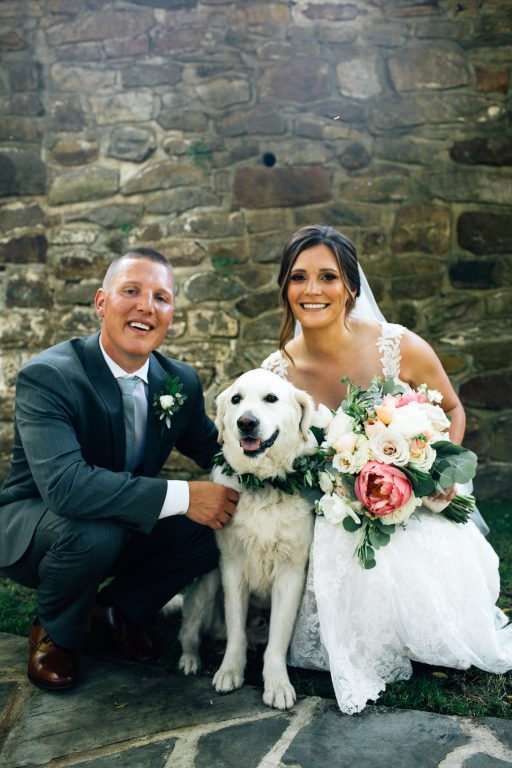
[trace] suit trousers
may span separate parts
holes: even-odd
[[[28,550],[16,563],[2,569],[2,573],[23,585],[38,589],[38,618],[54,642],[67,649],[79,649],[88,626],[91,609],[99,586],[107,577],[114,576],[107,588],[109,602],[117,606],[129,622],[136,625],[151,619],[167,601],[195,578],[214,568],[218,561],[218,553],[213,532],[210,528],[194,523],[185,516],[172,516],[158,521],[149,535],[141,534],[112,519],[80,520],[65,518],[46,510],[38,525]]]

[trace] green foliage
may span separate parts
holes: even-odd
[[[233,254],[220,253],[216,253],[211,256],[212,267],[223,277],[229,277],[233,276],[235,268],[239,262],[237,257]]]
[[[185,154],[191,158],[193,163],[198,167],[204,168],[208,165],[211,159],[212,150],[206,146],[206,144],[201,140],[196,140],[186,150]]]

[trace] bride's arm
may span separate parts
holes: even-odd
[[[464,409],[438,357],[430,345],[424,339],[407,330],[402,337],[400,377],[415,388],[424,383],[431,389],[438,389],[443,396],[441,405],[446,414],[450,416],[451,422],[449,431],[451,440],[456,443],[460,444],[464,436],[466,421]]]

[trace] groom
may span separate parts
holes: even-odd
[[[3,574],[24,585],[38,589],[38,614],[30,631],[28,676],[36,685],[53,690],[70,689],[77,681],[75,655],[89,626],[109,649],[130,660],[148,661],[156,656],[154,644],[142,626],[174,595],[197,576],[215,568],[218,556],[213,531],[222,527],[235,511],[238,494],[229,488],[206,481],[167,481],[156,477],[174,447],[207,469],[217,448],[215,426],[205,413],[203,394],[197,373],[189,366],[156,352],[171,326],[174,309],[174,275],[165,255],[152,249],[136,248],[113,260],[95,297],[95,308],[102,322],[100,334],[66,341],[42,352],[21,369],[17,379],[14,447],[10,472],[0,492],[0,569]],[[98,586],[109,576],[115,577],[98,594]],[[180,384],[182,397],[174,397]]]

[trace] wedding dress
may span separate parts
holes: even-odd
[[[409,519],[405,530],[398,528],[387,545],[377,551],[375,569],[363,570],[354,554],[358,538],[340,526],[333,526],[322,517],[316,519],[306,586],[289,651],[289,662],[292,666],[330,671],[337,700],[342,712],[350,714],[361,711],[370,699],[376,701],[388,682],[408,679],[412,673],[411,660],[431,665],[463,669],[475,666],[492,673],[504,673],[512,668],[512,626],[504,613],[495,606],[499,593],[498,556],[472,521],[460,526],[426,510]],[[382,321],[379,345],[383,374],[400,380],[400,340],[404,327]],[[288,363],[278,350],[263,361],[262,366],[286,378]]]

